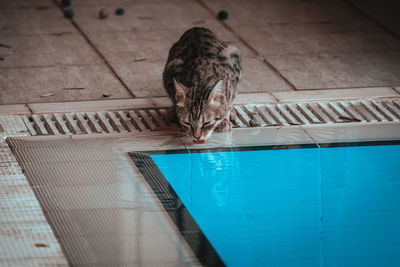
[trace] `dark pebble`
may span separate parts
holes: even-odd
[[[217,18],[220,20],[226,20],[228,17],[228,12],[224,10],[222,10],[218,12]]]
[[[117,15],[123,15],[125,11],[124,10],[123,8],[118,8],[118,10],[117,8],[115,12],[116,14]]]
[[[62,6],[67,7],[65,6],[70,6],[71,5],[71,1],[69,0],[62,0],[61,3]]]
[[[109,14],[109,11],[105,9],[101,9],[99,12],[99,17],[100,19],[104,19],[108,18]]]
[[[72,9],[68,9],[64,11],[64,17],[69,18],[69,19],[73,18],[74,14],[74,11]]]

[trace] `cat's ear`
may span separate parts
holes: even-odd
[[[173,78],[175,89],[175,95],[176,105],[182,107],[184,106],[186,98],[186,94],[185,93],[187,89],[186,88],[186,87],[179,82],[174,78]]]
[[[208,100],[209,104],[215,104],[222,105],[225,101],[226,97],[225,96],[225,91],[224,82],[223,80],[219,80],[212,90],[209,96]]]

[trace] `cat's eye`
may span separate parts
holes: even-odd
[[[181,121],[181,124],[187,127],[192,127],[190,123],[189,122]]]
[[[208,121],[204,123],[203,122],[202,128],[213,125],[214,124],[216,124],[212,122],[214,121]]]

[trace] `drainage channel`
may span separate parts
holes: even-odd
[[[233,123],[235,128],[299,125],[359,122],[387,122],[400,120],[400,99],[385,99],[381,100],[365,100],[343,101],[296,103],[234,105],[237,116]],[[52,113],[36,115],[20,115],[31,136],[42,135],[77,135],[99,133],[114,133],[156,130],[161,127],[171,126],[168,116],[171,112],[170,108],[143,108],[127,110],[65,113]]]

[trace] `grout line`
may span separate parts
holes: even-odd
[[[87,42],[94,51],[103,61],[108,68],[109,68],[112,73],[119,81],[133,98],[136,98],[135,94],[132,93],[127,85],[118,74],[105,57],[99,50],[85,33],[73,19],[69,19],[71,23],[78,31]],[[57,0],[53,0],[54,4],[59,7],[62,12],[64,10],[63,9],[59,3],[58,4]]]
[[[273,70],[273,72],[277,75],[290,87],[294,90],[298,90],[297,89],[292,82],[291,82],[282,74],[261,54],[251,45],[240,35],[226,23],[222,21],[218,20],[222,25],[232,33],[247,47],[260,58],[263,63]],[[212,11],[213,10],[206,5],[202,0],[195,0],[195,1],[215,17],[216,14]]]
[[[385,31],[389,34],[396,38],[398,40],[400,40],[400,35],[393,31],[378,20],[374,18],[374,17],[370,15],[361,8],[360,8],[353,3],[349,0],[344,0],[344,2],[354,10],[374,23]]]
[[[25,106],[29,109],[30,115],[34,114],[34,113],[29,104],[25,104]]]
[[[28,105],[28,106],[32,104],[47,104],[64,103],[68,103],[91,102],[97,102],[115,100],[123,100],[121,101],[127,100],[131,100],[134,98],[113,98],[109,97],[111,98],[104,98],[90,99],[70,100],[61,100],[46,102],[31,102],[25,103],[27,102],[19,103],[14,103],[9,105]],[[149,99],[167,97],[165,96],[154,96],[154,97],[147,98],[149,97],[136,97],[133,99]],[[0,106],[3,105],[5,104],[0,104]]]
[[[395,90],[396,91],[393,85],[380,85],[372,86],[374,85],[371,85],[367,86],[360,86],[342,87],[336,87],[318,88],[300,88],[295,91],[310,91],[317,90],[321,91],[328,90],[342,90],[355,89],[359,89],[378,88],[390,88]],[[284,92],[282,91],[272,91],[273,93],[278,92]]]
[[[0,70],[17,69],[22,69],[41,68],[45,68],[62,67],[76,67],[95,66],[102,66],[102,63],[99,62],[99,63],[78,64],[62,64],[44,65],[38,65],[20,66],[10,66],[0,67]]]
[[[321,148],[318,142],[313,138],[311,134],[307,132],[307,130],[303,128],[303,125],[299,125],[302,130],[314,143],[318,148]]]

